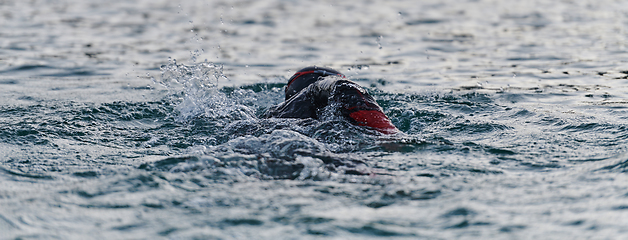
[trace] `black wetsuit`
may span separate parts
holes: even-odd
[[[291,79],[286,89],[287,97],[286,101],[268,110],[262,117],[267,118],[307,118],[320,119],[322,114],[324,114],[325,108],[331,104],[337,106],[338,113],[350,122],[356,125],[370,127],[380,132],[390,134],[400,132],[384,114],[382,109],[370,95],[361,87],[357,84],[351,81],[337,77],[332,77],[322,78],[325,76],[330,76],[329,71],[333,71],[337,76],[345,77],[333,69],[323,69],[327,70],[324,75],[319,76],[311,83],[306,83],[306,87],[293,91],[290,87],[294,80],[299,80],[298,78],[305,74],[313,74],[310,67],[297,72]],[[295,93],[289,94],[290,91]]]

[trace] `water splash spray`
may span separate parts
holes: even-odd
[[[198,117],[213,118],[249,119],[255,117],[254,111],[245,106],[239,104],[217,88],[219,79],[228,79],[223,72],[223,66],[206,61],[190,65],[177,64],[176,60],[171,59],[168,64],[161,66],[161,80],[157,83],[167,88],[174,101],[180,101],[175,109],[180,114],[176,117],[177,121],[187,121],[193,118]]]

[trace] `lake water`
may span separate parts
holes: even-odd
[[[628,237],[628,5],[623,1],[508,1],[502,0],[376,1],[305,1],[283,0],[234,1],[148,1],[0,0],[0,239],[358,239],[388,237],[404,239],[620,239]],[[338,120],[258,119],[266,109],[283,101],[283,86],[295,70],[312,65],[336,68],[368,90],[403,134],[388,136]]]

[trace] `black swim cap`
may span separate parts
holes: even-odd
[[[295,73],[289,80],[285,90],[285,99],[287,100],[297,93],[311,84],[326,76],[339,76],[344,78],[345,76],[339,72],[333,69],[329,68],[312,66],[304,68]]]

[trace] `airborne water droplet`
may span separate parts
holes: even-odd
[[[381,36],[377,37],[376,42],[378,45],[379,49],[382,49],[381,39],[382,41],[383,37],[383,36],[379,35]]]

